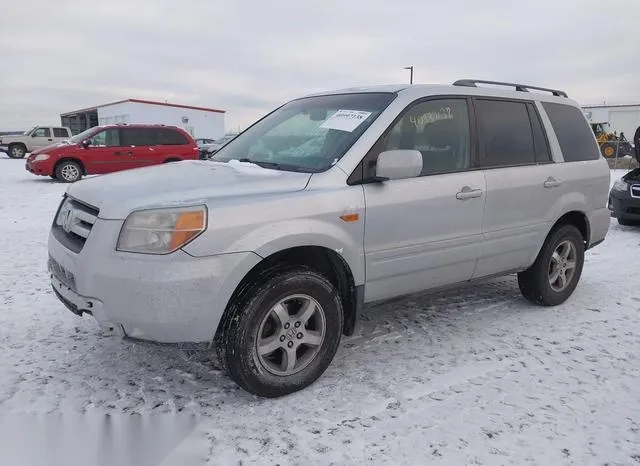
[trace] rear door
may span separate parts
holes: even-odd
[[[54,141],[51,128],[45,127],[38,127],[31,133],[30,137],[30,141],[28,141],[28,150],[32,151],[39,148],[45,147],[54,143]]]
[[[534,259],[554,220],[554,206],[561,193],[558,189],[561,184],[557,164],[553,163],[549,146],[536,105],[531,102],[517,100],[486,98],[474,98],[475,117],[477,122],[480,151],[480,165],[484,171],[486,182],[486,204],[482,230],[484,239],[483,250],[474,277],[481,277],[527,267]]]
[[[156,128],[148,127],[123,127],[121,130],[123,147],[120,155],[119,153],[122,169],[137,168],[157,164],[161,156],[159,156],[158,133]]]

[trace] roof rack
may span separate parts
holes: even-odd
[[[523,92],[529,92],[529,90],[536,90],[550,92],[555,96],[562,97],[568,97],[567,93],[563,91],[554,89],[540,87],[522,84],[504,82],[483,80],[465,79],[454,81],[453,85],[458,86],[474,87],[478,87],[477,84],[483,84],[498,85],[514,87],[516,91]]]

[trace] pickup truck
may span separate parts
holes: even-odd
[[[19,159],[23,158],[26,154],[38,149],[64,141],[72,136],[70,129],[66,127],[52,126],[37,126],[19,135],[4,136],[0,137],[0,151],[5,152],[12,158]]]

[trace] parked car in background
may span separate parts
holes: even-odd
[[[206,147],[204,147],[204,158],[208,158],[215,154],[219,149],[237,136],[237,133],[229,133],[224,136],[218,139],[211,143],[206,144]]]
[[[199,148],[200,154],[200,159],[206,159],[211,150],[217,147],[216,141],[211,138],[197,138],[195,140]]]
[[[199,151],[195,142],[188,133],[177,127],[161,125],[111,125],[93,127],[61,143],[36,150],[26,160],[26,170],[36,175],[49,176],[62,182],[75,182],[85,175],[94,174],[101,174],[183,160],[195,160],[199,158]]]
[[[608,205],[613,215],[617,220],[620,225],[631,225],[640,226],[640,167],[629,172],[615,182],[610,192]]]
[[[202,342],[214,349],[221,366],[238,385],[252,393],[273,398],[307,387],[329,367],[343,335],[352,335],[365,305],[516,272],[523,297],[542,307],[560,305],[572,295],[581,277],[585,252],[605,240],[611,220],[606,205],[611,173],[580,106],[563,92],[518,84],[495,83],[514,90],[483,88],[484,81],[461,80],[449,86],[421,85],[376,86],[316,94],[291,101],[263,118],[220,149],[209,162],[184,162],[175,167],[155,167],[96,178],[70,186],[55,215],[48,246],[52,286],[61,302],[76,315],[89,314],[113,334],[166,343]]]
[[[41,148],[64,141],[72,136],[70,129],[66,127],[52,126],[36,126],[20,135],[4,136],[0,137],[0,151],[6,152],[11,158],[23,158],[26,154]]]

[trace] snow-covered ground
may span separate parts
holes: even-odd
[[[514,276],[447,293],[420,296],[366,309],[361,335],[345,339],[333,363],[323,377],[306,390],[281,399],[267,401],[247,395],[201,357],[195,358],[170,348],[138,345],[102,336],[92,319],[74,317],[51,294],[45,264],[47,235],[54,211],[66,186],[27,174],[23,161],[0,157],[0,429],[3,420],[20,418],[23,413],[92,416],[131,414],[155,415],[159,424],[192,412],[198,419],[181,444],[154,442],[160,458],[171,451],[178,464],[345,464],[538,464],[543,465],[640,464],[640,228],[620,227],[613,219],[606,243],[587,253],[583,277],[572,299],[553,310],[532,306],[521,298]],[[0,449],[0,464],[10,464],[3,459],[8,449]],[[122,458],[109,464],[126,464]]]

